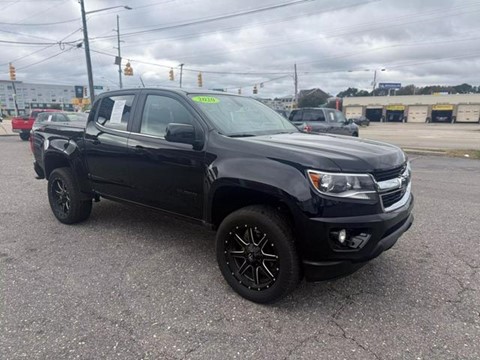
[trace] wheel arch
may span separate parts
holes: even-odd
[[[296,212],[299,211],[295,206],[293,201],[282,190],[263,185],[262,190],[256,188],[245,186],[241,186],[234,184],[226,184],[217,187],[210,198],[207,207],[207,222],[211,224],[214,229],[217,229],[221,223],[228,215],[237,210],[252,205],[266,205],[276,209],[282,213],[288,220],[295,234],[298,227]]]

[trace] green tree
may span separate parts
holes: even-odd
[[[326,103],[328,99],[328,94],[320,94],[322,93],[316,91],[312,91],[312,92],[303,96],[299,98],[298,105],[298,107],[317,107]]]

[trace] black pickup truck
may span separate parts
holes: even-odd
[[[291,292],[304,276],[310,281],[329,279],[351,273],[392,246],[413,222],[410,166],[405,153],[394,145],[337,135],[303,133],[283,117],[254,99],[216,92],[150,89],[134,89],[103,93],[95,101],[86,124],[52,123],[41,125],[33,131],[34,168],[39,178],[48,179],[48,197],[53,214],[61,223],[70,224],[86,220],[90,214],[93,202],[103,198],[146,206],[201,223],[216,230],[216,254],[221,272],[232,288],[247,299],[262,303],[272,302]]]

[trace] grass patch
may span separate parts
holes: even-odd
[[[457,157],[468,158],[472,159],[476,159],[480,160],[480,150],[447,150],[447,152],[446,152],[448,156]]]

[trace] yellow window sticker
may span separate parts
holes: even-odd
[[[211,104],[215,103],[219,103],[220,101],[219,99],[214,97],[208,96],[194,96],[196,97],[192,97],[192,100],[196,102],[205,103],[211,103]]]

